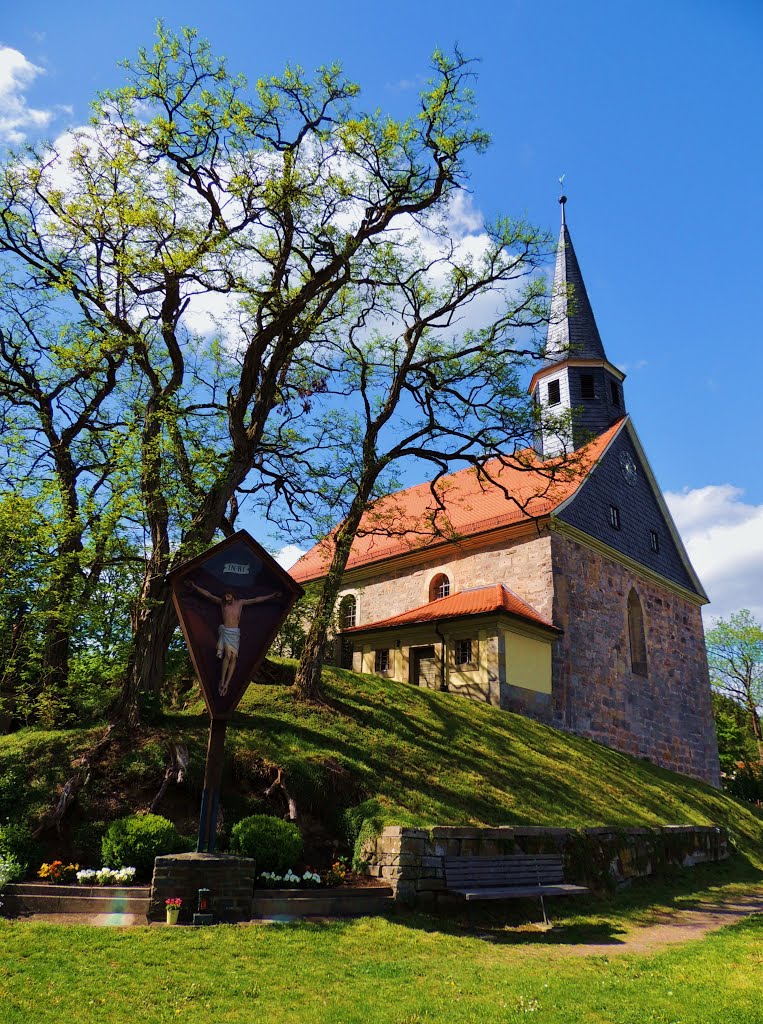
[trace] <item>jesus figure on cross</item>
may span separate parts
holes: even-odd
[[[219,685],[220,696],[225,696],[236,667],[240,642],[240,621],[243,608],[252,605],[264,603],[284,596],[275,590],[273,593],[250,599],[237,599],[231,591],[225,592],[221,598],[202,588],[192,581],[189,582],[190,587],[207,599],[221,606],[222,622],[218,629],[217,657],[222,659],[221,679]]]

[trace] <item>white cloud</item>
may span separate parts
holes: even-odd
[[[272,554],[275,559],[285,570],[291,568],[305,552],[306,550],[294,544],[288,544]]]
[[[763,620],[763,506],[743,502],[744,490],[729,484],[702,487],[677,493],[666,492],[665,497],[693,564],[712,602],[706,613],[710,620],[728,615],[742,608],[749,608],[759,620]]]
[[[23,142],[29,130],[39,130],[47,126],[53,115],[53,111],[36,109],[28,105],[25,94],[26,90],[39,75],[44,73],[44,69],[32,63],[19,51],[7,46],[0,45],[0,140],[14,144]]]

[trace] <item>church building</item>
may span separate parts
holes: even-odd
[[[425,534],[434,509],[428,482],[384,498],[384,520],[391,514],[404,526],[398,534],[374,533],[370,521],[360,528],[347,565],[338,611],[343,659],[357,671],[384,675],[403,684],[425,686],[494,704],[718,786],[719,769],[701,612],[708,599],[692,567],[627,410],[623,374],[606,356],[566,223],[565,197],[561,197],[562,221],[556,261],[546,358],[529,383],[534,400],[549,414],[574,410],[571,438],[549,428],[539,433],[530,469],[497,463],[489,468],[499,486],[481,481],[471,467],[448,475],[441,490],[449,528]],[[327,568],[327,546],[318,543],[290,571],[302,584],[321,579]],[[566,448],[575,449],[578,459],[572,472],[549,480],[545,467]],[[504,487],[517,501],[506,500]]]

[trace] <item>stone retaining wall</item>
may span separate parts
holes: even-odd
[[[382,879],[394,889],[396,899],[411,902],[437,902],[445,900],[444,857],[449,856],[496,856],[524,853],[559,852],[565,861],[565,881],[588,886],[599,891],[625,886],[634,878],[653,875],[670,866],[690,867],[697,863],[722,861],[729,856],[727,831],[715,826],[675,826],[651,828],[621,828],[603,827],[578,830],[563,828],[512,826],[493,828],[454,827],[434,827],[429,830],[388,826],[362,849],[369,875]]]
[[[170,897],[179,897],[183,899],[180,921],[190,921],[197,907],[198,890],[205,887],[211,891],[211,911],[216,919],[247,920],[251,918],[254,887],[255,861],[249,858],[205,853],[186,853],[157,857],[155,861],[151,892],[150,919],[163,919],[165,915],[165,900]]]

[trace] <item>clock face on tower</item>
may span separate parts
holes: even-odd
[[[637,466],[631,456],[628,452],[622,452],[619,457],[621,470],[626,482],[631,486],[635,485],[638,474]]]

